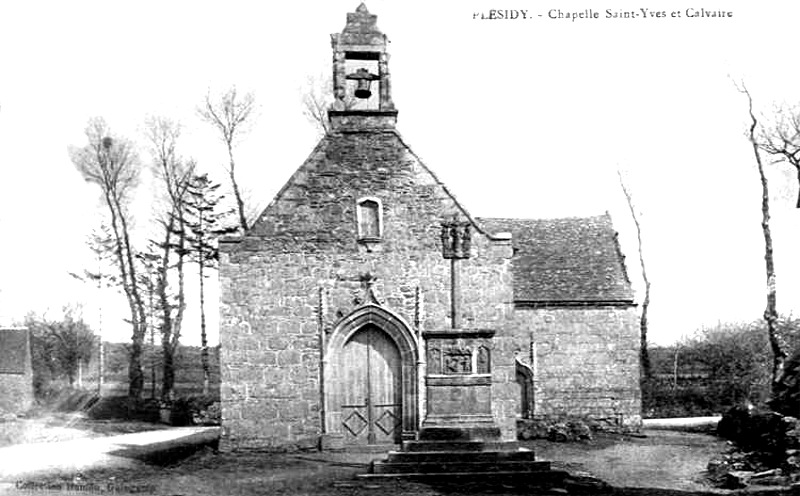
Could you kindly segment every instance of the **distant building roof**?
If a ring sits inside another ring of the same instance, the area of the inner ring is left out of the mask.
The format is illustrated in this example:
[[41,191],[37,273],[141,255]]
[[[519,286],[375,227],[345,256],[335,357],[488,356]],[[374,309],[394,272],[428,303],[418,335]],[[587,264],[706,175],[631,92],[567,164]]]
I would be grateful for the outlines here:
[[624,305],[633,304],[633,294],[610,215],[581,218],[539,219],[509,219],[487,218],[478,219],[490,233],[511,232],[514,255],[512,261],[514,284],[514,298],[517,305],[549,306],[607,304]]

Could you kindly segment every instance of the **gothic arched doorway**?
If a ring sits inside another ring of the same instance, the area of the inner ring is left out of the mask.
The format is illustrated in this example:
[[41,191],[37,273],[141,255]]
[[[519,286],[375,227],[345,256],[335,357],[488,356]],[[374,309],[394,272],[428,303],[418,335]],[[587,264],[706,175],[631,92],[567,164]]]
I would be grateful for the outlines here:
[[400,440],[402,412],[402,397],[401,390],[402,376],[400,354],[397,347],[388,335],[375,325],[367,325],[355,333],[347,342],[342,351],[341,364],[344,375],[342,383],[341,405],[342,417],[342,430],[347,444],[385,444],[398,443]]
[[377,305],[364,305],[343,319],[333,331],[326,350],[325,385],[326,433],[340,435],[345,444],[353,445],[376,444],[396,444],[417,429],[417,343],[402,319]]

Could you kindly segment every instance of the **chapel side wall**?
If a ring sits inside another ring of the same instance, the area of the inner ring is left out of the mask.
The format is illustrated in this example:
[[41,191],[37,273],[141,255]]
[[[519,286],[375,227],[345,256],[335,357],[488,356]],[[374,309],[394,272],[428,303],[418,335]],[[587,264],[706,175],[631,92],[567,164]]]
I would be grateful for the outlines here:
[[[0,414],[21,414],[30,409],[33,405],[33,377],[30,347],[30,339],[28,330],[13,329],[9,332],[24,332],[26,335],[24,348],[20,350],[24,355],[22,373],[0,373],[0,406]],[[6,329],[0,329],[1,333]]]
[[529,357],[531,345],[535,343],[535,363],[525,362],[534,367],[534,418],[554,419],[581,418],[600,429],[639,428],[641,421],[640,356],[640,339],[635,307],[580,307],[531,309],[519,308],[515,311],[515,346],[522,357]]

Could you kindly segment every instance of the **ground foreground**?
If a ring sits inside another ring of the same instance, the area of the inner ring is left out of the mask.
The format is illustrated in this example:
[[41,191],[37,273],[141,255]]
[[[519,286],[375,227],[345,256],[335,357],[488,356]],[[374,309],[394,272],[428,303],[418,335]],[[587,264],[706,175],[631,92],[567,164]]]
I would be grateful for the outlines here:
[[84,412],[50,412],[24,418],[0,419],[0,448],[14,445],[72,440],[110,436],[129,433],[166,429],[168,426],[133,420],[107,420],[89,419]]
[[[497,484],[435,484],[364,481],[355,479],[356,474],[366,472],[370,461],[382,455],[373,453],[306,453],[274,454],[258,453],[220,454],[207,446],[188,456],[175,441],[176,431],[171,430],[156,434],[139,433],[140,445],[123,436],[94,440],[96,450],[106,449],[106,455],[83,467],[68,463],[35,469],[31,464],[16,472],[7,470],[0,477],[0,488],[8,494],[76,494],[113,489],[122,494],[194,495],[325,494],[336,496],[378,495],[382,496],[484,494],[536,494],[549,492],[525,487]],[[645,495],[675,496],[708,493],[726,494],[730,491],[714,490],[703,482],[704,470],[709,459],[726,448],[725,443],[712,436],[668,431],[648,431],[646,437],[597,436],[592,442],[561,444],[538,441],[525,444],[537,451],[539,458],[554,461],[554,466],[579,476],[601,478],[613,487],[604,489],[588,489],[588,494]],[[55,452],[62,443],[39,444],[40,452]],[[71,450],[75,456],[79,450],[84,457],[93,448],[91,443]],[[37,452],[35,447],[24,456],[36,460]],[[196,432],[190,443],[198,445]],[[108,443],[115,443],[116,448],[108,451]],[[52,490],[57,486],[70,489],[62,491]],[[141,441],[146,435],[151,436],[149,441]],[[768,494],[791,493],[786,490]],[[170,437],[173,441],[156,440]]]

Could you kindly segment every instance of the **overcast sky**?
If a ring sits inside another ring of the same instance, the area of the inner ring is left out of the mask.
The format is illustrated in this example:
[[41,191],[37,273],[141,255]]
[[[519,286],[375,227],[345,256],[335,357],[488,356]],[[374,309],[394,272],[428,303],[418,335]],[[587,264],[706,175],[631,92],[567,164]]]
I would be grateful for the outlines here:
[[[771,115],[776,104],[800,102],[800,73],[796,59],[796,25],[800,7],[767,2],[719,2],[702,6],[680,1],[648,2],[650,11],[665,11],[666,18],[607,19],[606,11],[638,11],[642,4],[617,0],[598,6],[597,2],[428,2],[372,0],[366,4],[390,39],[392,91],[399,114],[398,129],[417,154],[443,180],[473,215],[529,218],[589,215],[610,211],[621,237],[633,283],[641,289],[635,241],[615,170],[625,169],[642,219],[647,263],[652,282],[651,340],[666,344],[705,325],[759,319],[765,304],[763,245],[760,228],[760,189],[751,149],[745,138],[747,103],[731,81],[746,81],[759,110]],[[222,180],[223,148],[194,112],[208,90],[217,94],[231,85],[254,92],[260,105],[258,120],[238,151],[242,180],[258,205],[264,207],[315,146],[318,135],[301,110],[309,78],[322,79],[330,73],[330,33],[340,32],[358,0],[284,2],[267,7],[265,2],[99,2],[75,1],[3,2],[0,6],[0,160],[4,173],[0,189],[0,320],[10,324],[32,311],[56,317],[64,304],[82,304],[90,322],[96,322],[98,306],[105,308],[104,337],[127,341],[123,296],[102,297],[67,274],[92,265],[84,240],[98,220],[99,191],[84,183],[68,158],[68,146],[85,144],[84,128],[89,117],[102,115],[116,132],[142,142],[141,127],[147,115],[165,115],[183,121],[182,152]],[[770,165],[780,311],[800,312],[799,211],[793,207],[797,186],[787,165]],[[497,6],[527,11],[525,20],[476,20]],[[551,8],[567,13],[595,9],[599,19],[549,19]],[[731,18],[687,18],[687,8],[732,11]],[[190,315],[184,341],[197,342]],[[142,204],[150,203],[147,185],[139,192]],[[139,225],[145,224],[148,210],[140,207]]]

